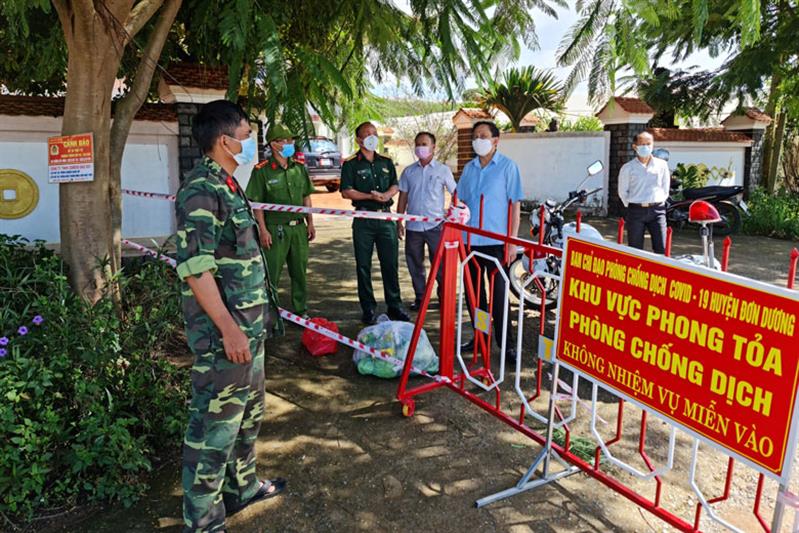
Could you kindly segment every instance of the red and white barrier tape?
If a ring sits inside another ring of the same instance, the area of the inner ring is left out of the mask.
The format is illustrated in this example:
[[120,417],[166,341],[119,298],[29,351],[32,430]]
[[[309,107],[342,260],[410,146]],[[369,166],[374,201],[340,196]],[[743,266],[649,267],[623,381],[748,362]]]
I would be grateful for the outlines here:
[[[360,342],[349,338],[337,332],[335,332],[303,318],[282,308],[278,308],[281,317],[297,324],[307,329],[310,329],[349,347],[365,352],[376,358],[392,364],[398,369],[404,365],[403,361],[396,358],[392,357],[386,352],[379,351]],[[122,239],[122,244],[138,250],[150,256],[165,262],[176,269],[177,264],[176,260],[172,258],[141,245],[126,239]],[[448,378],[432,374],[412,366],[411,371],[416,374],[424,376],[439,382],[450,382]]]
[[[329,215],[395,221],[402,220],[408,222],[443,222],[448,220],[444,217],[435,217],[405,214],[391,212],[352,210],[311,207],[265,203],[251,202],[250,205],[255,209],[274,212],[297,213]],[[175,201],[176,196],[171,194],[138,191],[123,189],[124,194],[139,197]]]

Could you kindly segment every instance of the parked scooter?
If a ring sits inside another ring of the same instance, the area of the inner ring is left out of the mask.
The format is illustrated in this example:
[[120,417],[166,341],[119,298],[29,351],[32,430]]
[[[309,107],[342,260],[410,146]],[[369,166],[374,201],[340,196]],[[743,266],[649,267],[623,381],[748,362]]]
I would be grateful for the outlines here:
[[[703,200],[709,202],[718,210],[721,220],[713,225],[713,234],[723,236],[738,232],[742,224],[742,213],[749,215],[748,207],[742,198],[744,187],[740,186],[710,186],[695,188],[681,189],[682,183],[672,173],[670,195],[666,203],[666,215],[668,225],[678,229],[683,228],[686,224],[695,225],[689,221],[689,207],[695,200]],[[668,161],[670,153],[667,149],[658,148],[653,151],[654,156]]]
[[[512,292],[519,298],[522,293],[526,302],[535,306],[540,305],[543,297],[549,305],[558,299],[559,280],[555,276],[559,277],[561,270],[561,258],[552,254],[547,254],[541,257],[533,257],[533,275],[530,271],[529,256],[521,254],[509,267],[509,279]],[[602,190],[601,186],[588,191],[580,188],[588,179],[602,171],[604,167],[601,161],[596,161],[587,168],[587,177],[578,185],[577,190],[571,191],[565,201],[558,203],[550,199],[544,201],[544,227],[540,228],[540,217],[538,209],[531,212],[530,219],[532,240],[539,241],[539,232],[543,232],[543,244],[562,249],[567,237],[578,235],[576,222],[565,223],[565,210],[576,203],[584,203],[588,197]],[[600,232],[589,224],[581,223],[579,235],[599,240],[605,240]],[[538,282],[535,280],[529,281],[532,276],[538,277]]]

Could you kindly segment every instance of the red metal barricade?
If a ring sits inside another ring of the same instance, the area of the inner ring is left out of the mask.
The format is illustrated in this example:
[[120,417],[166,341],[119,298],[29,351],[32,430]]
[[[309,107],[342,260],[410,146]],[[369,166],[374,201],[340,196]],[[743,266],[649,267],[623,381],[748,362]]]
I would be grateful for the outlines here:
[[[469,249],[472,234],[496,239],[505,244],[504,267],[510,262],[509,247],[515,246],[528,258],[531,272],[534,258],[550,254],[560,258],[562,250],[542,244],[543,232],[536,243],[510,236],[510,223],[506,236],[451,222],[446,222],[429,276],[426,293],[415,323],[416,327],[402,373],[397,393],[404,414],[409,417],[415,410],[415,397],[439,388],[448,388],[545,448],[516,486],[475,502],[481,506],[579,472],[587,474],[640,507],[681,531],[700,531],[703,518],[733,530],[743,530],[721,517],[714,506],[729,499],[736,472],[747,469],[745,464],[736,468],[734,457],[724,456],[726,467],[719,496],[707,500],[698,486],[699,441],[695,439],[691,453],[689,483],[698,503],[690,516],[682,515],[664,505],[665,483],[663,475],[674,467],[677,427],[671,426],[664,464],[658,467],[647,452],[648,425],[651,414],[616,397],[615,423],[607,424],[612,429],[607,440],[600,434],[597,422],[602,421],[597,412],[598,385],[593,384],[591,407],[577,396],[580,376],[575,371],[570,385],[560,380],[558,362],[549,359],[539,345],[539,354],[517,353],[520,362],[516,365],[515,389],[522,407],[516,413],[503,408],[505,357],[500,351],[498,376],[492,369],[492,336],[510,323],[510,309],[505,314],[506,325],[493,324],[486,333],[476,329],[473,353],[467,365],[458,346],[464,312],[457,307],[466,301],[468,314],[473,319],[478,310],[492,316],[492,307],[508,303],[492,301],[490,291],[488,309],[480,309],[480,295],[485,279],[471,277],[466,263],[475,262],[475,253]],[[436,276],[443,269],[441,292],[439,353],[441,381],[409,387],[413,357],[423,325]],[[577,405],[584,405],[591,413],[591,430],[595,447],[589,458],[577,454],[571,423],[575,420]],[[615,456],[613,451],[623,439],[630,414],[640,417],[634,428],[637,433],[635,452],[644,469],[637,468]],[[765,532],[772,530],[762,513],[765,484],[777,485],[760,473],[750,504],[751,515]],[[783,501],[790,500],[788,486],[781,486],[771,522],[778,529],[782,519]],[[534,331],[543,343],[548,309],[546,299],[542,297]],[[551,377],[551,388],[546,411],[531,404],[545,400],[542,390],[546,369]],[[525,312],[523,298],[519,302],[517,345],[521,349]],[[520,386],[520,369],[532,370],[535,378],[524,392]],[[791,256],[788,287],[793,287],[799,253],[795,249]],[[651,496],[644,493],[640,485],[626,480],[625,476],[655,484]],[[725,239],[721,266],[726,271],[729,259],[731,240]],[[495,268],[487,281],[489,290],[505,272]],[[558,402],[565,398],[570,404],[565,413]],[[667,235],[667,256],[671,251],[671,229]],[[623,221],[619,221],[618,241],[623,236]],[[538,479],[531,479],[542,464],[543,472]],[[563,467],[556,471],[551,467],[556,461]],[[541,284],[541,280],[534,275],[531,283]],[[461,363],[461,369],[456,369],[456,360]],[[603,388],[603,395],[613,393]],[[543,228],[543,211],[539,228]]]

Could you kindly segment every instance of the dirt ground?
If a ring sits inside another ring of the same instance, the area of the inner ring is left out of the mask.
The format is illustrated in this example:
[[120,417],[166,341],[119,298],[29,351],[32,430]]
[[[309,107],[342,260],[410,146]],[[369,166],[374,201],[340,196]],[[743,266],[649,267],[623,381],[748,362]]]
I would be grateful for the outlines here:
[[[341,346],[336,355],[312,359],[300,346],[300,329],[289,325],[286,337],[268,344],[267,376],[268,410],[257,446],[260,474],[268,477],[283,476],[289,480],[287,495],[254,506],[227,521],[230,532],[444,531],[524,532],[669,531],[667,524],[582,473],[477,510],[474,500],[514,485],[541,447],[446,388],[418,398],[415,417],[403,419],[395,397],[397,381],[360,376],[351,361],[352,351]],[[310,313],[336,321],[344,334],[355,338],[360,327],[349,219],[317,218],[318,237],[312,248],[309,270]],[[179,531],[181,520],[180,465],[172,464],[157,472],[151,492],[133,509],[109,508],[63,530],[110,532]],[[784,286],[790,250],[796,243],[735,235],[730,264],[733,273]],[[677,439],[675,470],[664,477],[662,505],[692,522],[696,501],[686,483],[691,441],[684,435]],[[742,465],[737,469],[730,500],[719,508],[723,516],[745,531],[758,530],[750,512],[757,476]],[[710,498],[722,491],[726,461],[712,452],[702,455],[697,479]],[[640,413],[627,408],[625,438],[612,449],[640,469],[646,468],[636,458]],[[537,340],[538,314],[528,311],[523,327],[526,358],[521,382],[526,391],[532,390],[532,358]],[[663,423],[650,418],[646,449],[656,464],[665,464],[668,436]],[[599,432],[608,440],[615,429],[617,402],[601,396]],[[701,253],[698,234],[685,231],[674,238],[675,253]],[[613,466],[609,470],[651,499],[656,491],[654,481],[637,481]],[[510,413],[518,413],[519,405],[512,388],[513,376],[508,372],[503,386],[502,406]],[[586,403],[578,406],[574,433],[590,438]],[[315,205],[349,207],[337,194],[316,194]],[[414,297],[402,256],[400,262],[403,295],[407,303]],[[437,347],[439,325],[437,312],[429,313],[426,330]],[[615,239],[615,221],[592,221],[610,239]],[[772,506],[776,486],[767,481],[765,506]],[[375,287],[378,301],[382,301],[382,289],[375,260]],[[590,401],[590,388],[581,387],[581,397]],[[280,293],[286,295],[287,279],[282,280]],[[704,520],[702,528],[718,529]],[[544,403],[534,404],[543,413]]]

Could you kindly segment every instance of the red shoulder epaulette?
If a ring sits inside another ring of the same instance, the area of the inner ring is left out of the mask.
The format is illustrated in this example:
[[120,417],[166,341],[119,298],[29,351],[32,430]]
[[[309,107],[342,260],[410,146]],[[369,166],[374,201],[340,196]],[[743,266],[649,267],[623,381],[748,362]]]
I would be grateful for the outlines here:
[[260,169],[264,167],[268,162],[269,161],[268,159],[264,159],[264,160],[256,164],[254,168],[256,169]]

